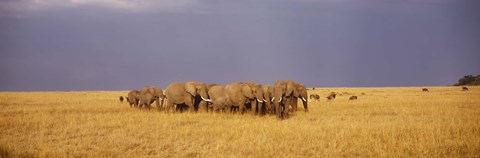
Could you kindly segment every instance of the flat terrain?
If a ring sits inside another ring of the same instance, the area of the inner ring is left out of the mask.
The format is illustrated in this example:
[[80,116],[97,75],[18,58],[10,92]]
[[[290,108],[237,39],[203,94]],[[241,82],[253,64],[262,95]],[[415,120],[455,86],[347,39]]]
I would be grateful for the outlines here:
[[[318,93],[322,98],[317,102],[310,102],[310,112],[304,113],[302,107],[287,120],[279,121],[273,116],[232,115],[217,113],[182,113],[168,114],[154,110],[142,110],[131,108],[125,103],[120,103],[117,97],[126,95],[127,91],[57,92],[0,92],[0,157],[179,157],[480,157],[480,87],[469,87],[470,91],[461,91],[461,87],[428,87],[431,92],[422,92],[420,87],[393,88],[317,88],[309,93]],[[327,101],[325,97],[332,91],[339,92],[336,100]],[[352,95],[357,95],[359,100],[351,101],[347,100]]]

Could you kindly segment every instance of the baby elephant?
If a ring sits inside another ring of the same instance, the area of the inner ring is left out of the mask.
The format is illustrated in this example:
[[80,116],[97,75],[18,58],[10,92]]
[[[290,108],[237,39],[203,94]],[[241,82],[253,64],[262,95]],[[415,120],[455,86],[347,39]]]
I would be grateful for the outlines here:
[[120,96],[119,98],[120,102],[124,103],[123,102],[124,99],[123,96]]
[[314,94],[310,95],[309,99],[311,99],[308,101],[318,101],[320,97],[318,94]]
[[348,99],[351,100],[357,100],[357,96],[352,96]]

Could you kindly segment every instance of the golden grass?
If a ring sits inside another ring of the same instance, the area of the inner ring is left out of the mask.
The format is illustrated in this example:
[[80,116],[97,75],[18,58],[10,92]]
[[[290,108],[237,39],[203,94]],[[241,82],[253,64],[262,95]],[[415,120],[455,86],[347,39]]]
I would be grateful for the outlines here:
[[[404,88],[318,88],[308,93],[316,93],[323,97],[319,102],[310,102],[310,113],[300,111],[283,121],[278,121],[274,116],[230,115],[226,114],[184,113],[168,114],[154,110],[141,110],[130,108],[127,104],[118,102],[118,96],[127,94],[127,91],[93,92],[0,92],[0,157],[179,157],[480,157],[480,87],[469,87],[471,91],[463,92],[460,87],[428,87],[431,92],[422,92],[420,87],[408,87]],[[324,97],[332,91],[340,93],[334,101],[327,101]],[[352,95],[357,95],[359,100],[353,101],[347,100]]]

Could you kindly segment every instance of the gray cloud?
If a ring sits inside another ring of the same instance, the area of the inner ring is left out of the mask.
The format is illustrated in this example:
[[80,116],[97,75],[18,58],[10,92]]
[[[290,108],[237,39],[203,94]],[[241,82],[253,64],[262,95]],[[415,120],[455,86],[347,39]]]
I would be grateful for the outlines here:
[[[443,1],[448,4],[437,3],[433,4],[414,1],[381,1],[377,0],[359,1],[348,0],[340,1],[263,1],[184,1],[178,4],[163,5],[161,1],[76,1],[82,3],[73,5],[73,1],[38,1],[52,4],[36,4],[36,8],[22,12],[22,18],[0,16],[0,90],[66,90],[129,89],[149,85],[159,85],[165,88],[170,82],[191,80],[222,83],[251,80],[262,83],[273,83],[275,79],[293,79],[304,83],[308,86],[399,86],[442,85],[453,84],[462,74],[479,74],[480,26],[480,15],[475,1]],[[9,5],[22,4],[17,10],[28,5],[31,1],[11,1]],[[133,7],[121,7],[123,3],[129,4]],[[2,7],[10,1],[2,1]]]

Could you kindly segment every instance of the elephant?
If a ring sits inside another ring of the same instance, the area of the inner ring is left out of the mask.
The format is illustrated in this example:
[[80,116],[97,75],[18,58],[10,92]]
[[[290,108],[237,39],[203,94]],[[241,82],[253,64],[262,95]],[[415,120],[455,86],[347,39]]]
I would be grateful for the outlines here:
[[462,87],[462,91],[467,91],[470,90],[466,87]]
[[130,92],[129,90],[128,97],[126,98],[130,106],[131,108],[133,104],[134,107],[137,107],[139,103],[139,101],[140,91],[136,90],[131,90]]
[[208,94],[211,100],[212,105],[211,106],[213,112],[223,109],[228,109],[232,106],[227,104],[227,99],[225,91],[225,86],[220,85],[217,85],[210,87],[208,91]]
[[243,114],[246,109],[246,105],[247,103],[251,103],[251,107],[254,115],[255,113],[256,115],[257,107],[257,103],[262,103],[265,101],[263,97],[263,90],[261,86],[251,81],[249,81],[245,83],[241,82],[234,82],[229,84],[225,86],[225,90],[227,103],[230,107],[230,105],[238,106],[238,107],[240,114]]
[[288,102],[287,100],[291,98],[287,97],[288,95],[289,97],[294,90],[293,82],[289,80],[276,80],[274,84],[273,89],[274,93],[273,94],[273,98],[272,98],[275,110],[275,113],[277,117],[277,119],[284,119],[288,117],[288,108],[286,103]]
[[296,112],[297,110],[298,98],[300,98],[302,102],[304,107],[304,111],[307,112],[308,112],[308,99],[307,88],[301,83],[293,82],[294,86],[295,86],[295,90],[293,92],[293,96],[290,101],[291,101],[290,105],[291,105],[293,111]]
[[123,102],[124,100],[124,97],[122,96],[119,97],[120,102],[124,103]]
[[290,105],[295,112],[296,110],[297,98],[301,98],[303,102],[305,112],[308,112],[308,104],[306,87],[302,84],[301,83],[297,83],[291,80],[276,80],[274,85],[273,94],[273,102],[276,114],[278,119],[283,119],[288,118],[288,116]]
[[174,105],[184,104],[188,106],[188,110],[191,112],[199,110],[198,109],[198,108],[207,110],[205,101],[206,102],[210,102],[211,101],[207,93],[207,89],[205,84],[200,82],[194,81],[183,82],[174,82],[172,83],[166,88],[165,93],[167,100],[166,104],[168,109],[173,109]]
[[150,109],[150,106],[155,100],[157,109],[160,110],[162,109],[163,103],[164,98],[163,91],[160,87],[156,86],[147,86],[140,90],[140,94],[139,99],[140,97],[139,103],[139,107],[145,106],[145,108]]
[[258,109],[260,110],[259,113],[260,114],[272,113],[273,111],[272,103],[273,99],[273,87],[270,85],[262,85],[263,93],[263,94],[265,101],[262,103],[260,108]]
[[429,89],[425,88],[423,88],[422,91],[425,92],[429,92]]

